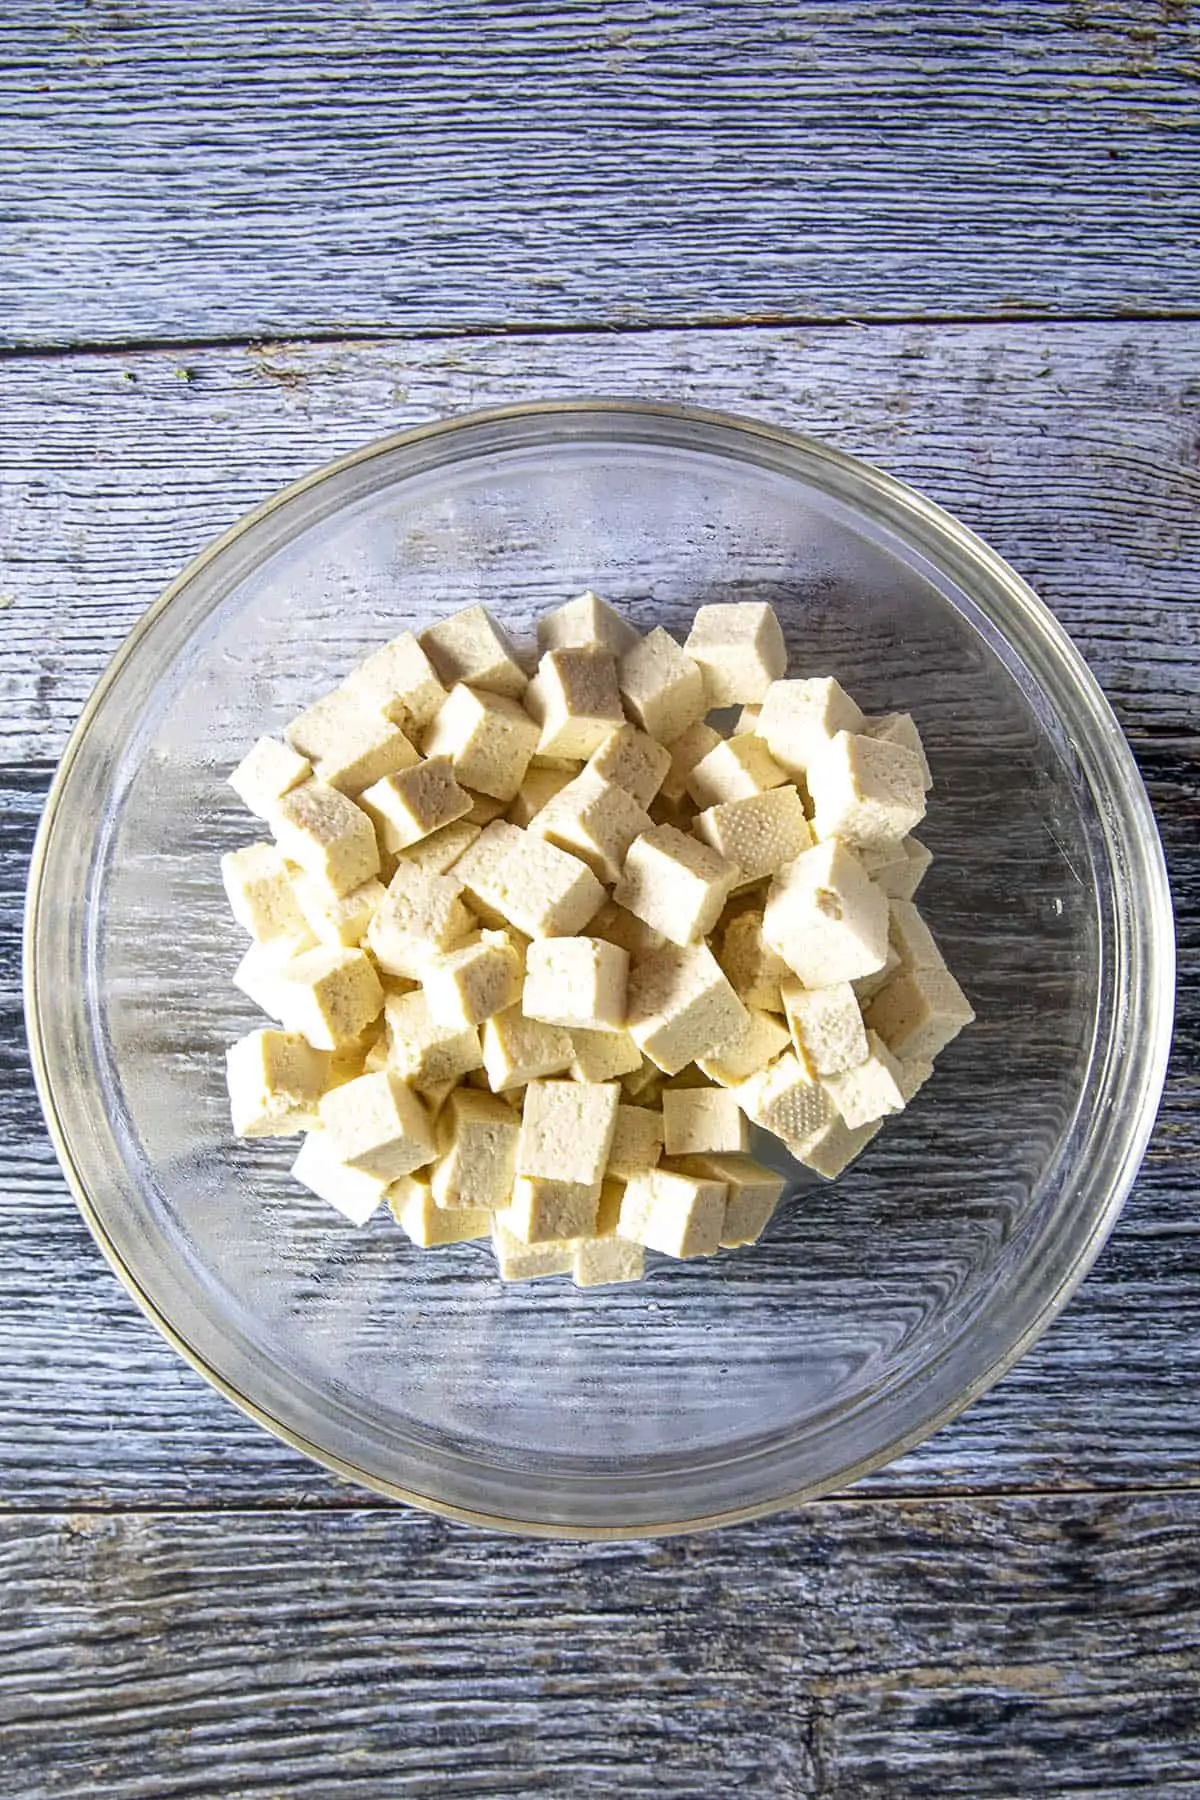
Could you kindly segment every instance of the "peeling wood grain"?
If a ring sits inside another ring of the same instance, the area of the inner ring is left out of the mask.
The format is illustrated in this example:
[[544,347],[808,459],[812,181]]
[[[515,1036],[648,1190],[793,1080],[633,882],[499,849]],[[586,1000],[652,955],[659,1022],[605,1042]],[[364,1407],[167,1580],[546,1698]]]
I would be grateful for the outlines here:
[[24,345],[360,332],[937,315],[1200,311],[1194,142],[1200,118],[1198,30],[1192,9],[1137,0],[946,3],[870,0],[854,6],[726,0],[686,8],[673,0],[571,0],[527,10],[496,0],[293,0],[198,8],[184,0],[107,5],[25,0],[0,21],[0,113],[14,154],[0,161],[0,207],[9,229],[0,282],[3,341]]

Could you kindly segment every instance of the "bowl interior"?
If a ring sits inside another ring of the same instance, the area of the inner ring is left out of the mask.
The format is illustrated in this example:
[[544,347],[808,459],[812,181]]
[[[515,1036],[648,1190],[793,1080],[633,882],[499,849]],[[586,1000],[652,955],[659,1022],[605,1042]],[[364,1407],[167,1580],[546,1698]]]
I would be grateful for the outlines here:
[[[65,782],[43,869],[40,1011],[60,1119],[105,1244],[191,1355],[278,1429],[370,1481],[452,1508],[551,1529],[638,1529],[747,1510],[837,1482],[983,1380],[1069,1274],[1097,1211],[1070,1187],[1107,1034],[1112,869],[1101,818],[1045,680],[1003,635],[930,524],[897,528],[905,503],[867,492],[861,470],[713,425],[657,422],[635,412],[464,428],[378,450],[282,501],[198,567],[147,626],[100,698]],[[486,1244],[418,1252],[383,1214],[357,1231],[288,1180],[295,1143],[235,1143],[227,1125],[222,1053],[256,1016],[229,981],[243,946],[221,892],[218,855],[258,835],[223,778],[251,740],[283,723],[382,639],[479,600],[526,640],[540,611],[591,585],[645,628],[660,622],[681,636],[703,601],[769,599],[785,627],[793,672],[833,673],[869,711],[911,710],[923,731],[936,781],[923,836],[935,857],[919,900],[979,1015],[914,1103],[834,1186],[791,1168],[793,1193],[759,1246],[693,1264],[658,1261],[643,1286],[580,1292],[565,1282],[502,1286]]]

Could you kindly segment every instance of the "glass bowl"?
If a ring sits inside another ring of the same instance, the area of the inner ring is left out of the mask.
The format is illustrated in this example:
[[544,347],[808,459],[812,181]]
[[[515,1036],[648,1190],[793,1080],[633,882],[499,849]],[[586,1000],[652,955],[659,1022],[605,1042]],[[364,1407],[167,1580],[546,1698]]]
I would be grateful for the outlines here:
[[[1096,1256],[1138,1167],[1161,1091],[1174,987],[1169,893],[1153,818],[1131,755],[1095,682],[1053,617],[1003,561],[951,517],[886,475],[811,441],[756,423],[652,404],[586,402],[519,406],[427,427],[370,445],[271,499],[193,562],[150,610],[104,676],[67,748],[33,858],[27,925],[27,1012],[37,1080],[63,1166],[100,1246],[147,1314],[214,1386],[287,1441],[356,1482],[432,1509],[513,1529],[574,1535],[642,1534],[734,1520],[840,1487],[926,1436],[994,1381],[1044,1329]],[[295,1143],[232,1140],[223,1085],[224,1047],[257,1020],[229,979],[243,948],[219,882],[219,854],[258,835],[224,778],[252,739],[282,724],[382,639],[478,601],[528,640],[539,612],[590,585],[643,626],[684,632],[699,603],[753,598],[774,604],[789,640],[790,672],[834,673],[869,711],[911,710],[923,730],[937,784],[922,835],[936,856],[919,898],[978,1014],[917,1099],[833,1186],[792,1166],[792,1193],[758,1246],[691,1264],[659,1260],[643,1285],[580,1291],[564,1280],[502,1286],[486,1243],[419,1252],[383,1213],[357,1231],[287,1178]]]

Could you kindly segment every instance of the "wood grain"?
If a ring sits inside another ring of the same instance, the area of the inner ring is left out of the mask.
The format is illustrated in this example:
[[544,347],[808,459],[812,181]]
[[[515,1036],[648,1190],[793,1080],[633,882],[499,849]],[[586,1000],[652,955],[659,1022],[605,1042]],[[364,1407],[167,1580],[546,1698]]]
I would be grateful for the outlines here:
[[87,1795],[89,1800],[277,1800],[286,1793],[342,1800],[433,1794],[500,1800],[527,1794],[783,1800],[977,1800],[981,1794],[1116,1797],[1140,1790],[1170,1800],[1200,1785],[1197,1557],[1200,1553],[1200,1496],[1130,1495],[960,1503],[829,1502],[794,1519],[657,1545],[590,1546],[528,1545],[412,1516],[41,1517],[0,1523],[6,1669],[0,1700],[7,1791],[31,1800]]
[[23,0],[0,21],[0,114],[12,153],[0,159],[0,209],[8,234],[0,269],[0,328],[10,345],[50,345],[420,330],[556,328],[746,319],[1200,311],[1194,142],[1200,114],[1195,10],[1181,0],[869,1],[850,6],[764,0],[618,0],[602,9],[582,0],[523,10],[499,0],[275,0],[272,5]]

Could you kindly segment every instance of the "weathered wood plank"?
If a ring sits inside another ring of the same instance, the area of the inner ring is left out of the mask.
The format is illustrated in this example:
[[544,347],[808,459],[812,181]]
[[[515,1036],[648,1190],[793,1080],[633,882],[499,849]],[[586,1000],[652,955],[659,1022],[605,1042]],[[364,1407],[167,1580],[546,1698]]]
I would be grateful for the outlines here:
[[0,1694],[7,1794],[31,1800],[88,1794],[90,1800],[276,1800],[284,1792],[353,1800],[395,1795],[621,1795],[706,1800],[719,1792],[783,1800],[977,1800],[982,1793],[1178,1797],[1200,1786],[1197,1557],[1200,1553],[1200,1496],[1144,1495],[939,1504],[829,1503],[786,1521],[654,1546],[540,1546],[534,1573],[527,1545],[414,1517],[234,1515],[213,1518],[47,1516],[0,1522],[5,1677]]
[[3,341],[26,345],[372,331],[793,318],[1200,311],[1194,244],[1200,224],[1194,153],[1200,113],[1194,9],[1175,0],[873,1],[849,7],[763,0],[620,0],[601,9],[581,0],[523,10],[499,0],[291,0],[198,8],[183,0],[101,6],[26,0],[0,21],[0,112],[11,153],[0,161],[0,207],[9,229],[0,275]]

